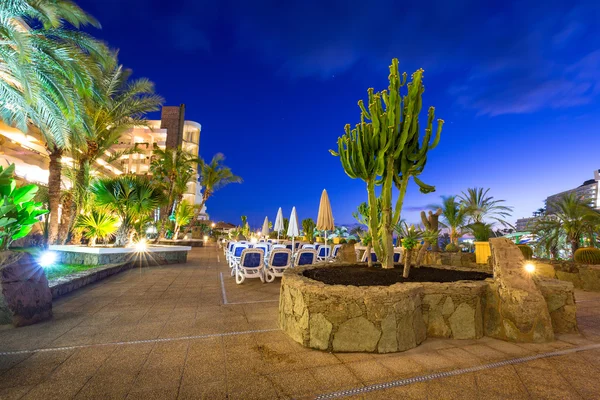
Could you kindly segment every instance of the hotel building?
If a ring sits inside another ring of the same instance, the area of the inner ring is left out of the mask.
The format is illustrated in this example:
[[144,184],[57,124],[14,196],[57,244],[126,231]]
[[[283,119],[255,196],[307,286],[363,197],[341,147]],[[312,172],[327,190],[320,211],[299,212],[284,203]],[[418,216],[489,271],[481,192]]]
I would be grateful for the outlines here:
[[[199,123],[185,120],[185,105],[176,106],[163,106],[160,120],[149,120],[148,125],[135,127],[124,133],[106,155],[96,160],[94,168],[107,176],[115,176],[128,173],[143,175],[150,174],[149,168],[152,158],[152,151],[155,144],[160,148],[174,148],[181,146],[183,150],[194,156],[198,157],[201,128]],[[15,163],[17,176],[27,181],[47,185],[49,157],[42,138],[39,132],[33,128],[26,134],[15,128],[9,126],[0,121],[0,164],[4,167]],[[188,189],[184,197],[190,204],[200,204],[203,198],[198,174],[196,179],[188,185]],[[115,161],[108,162],[109,157],[117,151],[128,149],[136,145],[140,153],[125,155]],[[73,165],[73,159],[67,155],[62,157],[62,162],[67,165]],[[63,188],[69,188],[71,184],[68,179],[63,178]],[[201,219],[207,219],[206,210],[204,206]]]

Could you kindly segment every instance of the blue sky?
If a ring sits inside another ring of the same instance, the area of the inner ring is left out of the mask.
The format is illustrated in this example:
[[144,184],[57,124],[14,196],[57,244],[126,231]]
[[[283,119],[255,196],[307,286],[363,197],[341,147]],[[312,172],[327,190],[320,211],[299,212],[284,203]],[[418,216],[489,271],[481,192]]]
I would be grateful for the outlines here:
[[424,107],[436,106],[436,116],[446,121],[439,147],[430,153],[422,180],[437,187],[436,194],[421,195],[413,184],[406,196],[404,218],[417,223],[420,208],[438,201],[440,195],[457,194],[471,186],[490,187],[492,195],[514,206],[514,220],[541,207],[546,196],[582,184],[600,165],[600,2],[552,1],[433,1],[405,4],[395,1],[247,1],[79,0],[79,4],[101,21],[103,29],[92,32],[120,51],[120,61],[138,77],[149,77],[169,105],[186,103],[186,118],[202,123],[201,154],[207,160],[216,152],[225,153],[227,165],[244,178],[244,184],[230,186],[216,193],[207,204],[211,218],[239,223],[240,214],[248,215],[251,224],[259,226],[266,215],[273,219],[280,205],[288,215],[295,204],[300,218],[316,217],[321,190],[328,189],[336,223],[354,223],[351,214],[366,197],[365,183],[346,177],[337,158],[329,154],[345,124],[359,121],[358,101],[370,86],[379,91],[387,86],[388,65],[394,56],[400,59],[400,69],[410,74],[419,67],[425,69]]

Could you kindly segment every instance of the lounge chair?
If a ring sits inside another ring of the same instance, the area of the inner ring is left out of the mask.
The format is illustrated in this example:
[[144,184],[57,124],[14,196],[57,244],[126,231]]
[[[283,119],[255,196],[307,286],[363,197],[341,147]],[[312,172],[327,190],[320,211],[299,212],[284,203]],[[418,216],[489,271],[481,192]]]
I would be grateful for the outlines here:
[[332,259],[337,259],[340,250],[342,246],[341,244],[336,244],[338,245],[334,245],[333,250],[331,256]]
[[267,282],[273,282],[276,277],[282,277],[284,270],[292,266],[292,253],[290,249],[284,248],[274,248],[271,252],[268,262],[266,266],[265,274],[265,278]]
[[232,252],[230,256],[229,265],[231,269],[231,275],[233,276],[235,273],[241,261],[242,252],[250,247],[246,244],[235,243]]
[[321,245],[317,250],[317,260],[320,261],[326,261],[329,257],[331,253],[331,246],[327,245]]
[[236,270],[235,277],[237,284],[242,284],[246,278],[259,278],[264,284],[264,251],[260,249],[245,249],[242,253],[240,263]]
[[315,247],[315,245],[311,244],[303,244],[302,247],[302,249],[309,249],[316,250]]
[[[374,250],[372,248],[371,250],[371,258],[372,262],[377,262],[378,260],[377,256]],[[366,250],[365,250],[360,261],[363,262],[367,262],[368,260],[368,254]]]
[[300,249],[296,254],[295,265],[297,266],[310,265],[314,264],[317,260],[317,254],[316,250],[312,249]]

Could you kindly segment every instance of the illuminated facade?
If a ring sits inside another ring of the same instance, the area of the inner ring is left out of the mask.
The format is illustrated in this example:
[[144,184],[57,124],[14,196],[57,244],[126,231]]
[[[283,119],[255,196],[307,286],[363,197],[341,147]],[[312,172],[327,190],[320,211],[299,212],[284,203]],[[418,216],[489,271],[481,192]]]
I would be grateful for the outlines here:
[[[99,158],[94,165],[95,169],[108,176],[115,176],[127,173],[145,175],[150,173],[149,169],[152,157],[152,152],[155,145],[160,148],[181,146],[183,150],[196,157],[199,155],[199,148],[201,124],[184,119],[185,106],[163,106],[160,120],[148,120],[148,126],[139,126],[126,131],[107,153],[105,157]],[[15,172],[17,176],[27,181],[47,185],[49,157],[41,135],[33,128],[26,134],[15,128],[9,126],[0,121],[0,165],[5,166],[15,164],[16,168]],[[197,176],[196,180],[188,184],[188,190],[184,197],[190,204],[200,204],[202,200],[202,191]],[[119,159],[110,163],[106,161],[114,152],[126,150],[136,145],[141,152],[137,154],[124,155]],[[73,158],[63,155],[62,162],[66,165],[73,165]],[[63,188],[69,188],[71,184],[69,180],[63,177]],[[207,219],[205,206],[202,212],[202,219]]]

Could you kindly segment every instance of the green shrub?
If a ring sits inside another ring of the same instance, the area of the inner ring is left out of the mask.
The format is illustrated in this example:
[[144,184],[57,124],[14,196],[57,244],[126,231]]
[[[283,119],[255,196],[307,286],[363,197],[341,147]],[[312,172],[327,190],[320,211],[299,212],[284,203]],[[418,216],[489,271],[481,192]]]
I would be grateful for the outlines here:
[[585,248],[580,248],[576,250],[574,254],[574,258],[575,262],[583,264],[594,265],[600,265],[600,249],[591,247],[583,247]]
[[0,251],[8,250],[9,246],[13,241],[27,236],[38,221],[37,217],[41,215],[45,214],[49,211],[42,209],[42,203],[38,203],[33,200],[38,190],[38,185],[31,184],[16,188],[16,182],[13,176],[15,165],[11,164],[8,168],[4,169],[0,166]]
[[89,240],[89,246],[95,246],[97,239],[104,240],[112,238],[116,232],[119,226],[119,221],[118,217],[108,212],[101,210],[93,210],[88,214],[82,214],[78,216],[75,225],[75,230],[80,230],[85,238]]
[[531,260],[533,255],[533,251],[532,248],[527,245],[523,244],[517,245],[518,249],[519,248],[523,255],[526,260]]
[[276,231],[274,231],[269,233],[269,238],[272,239],[277,239],[278,235],[278,232]]
[[354,245],[358,242],[354,239],[350,239],[349,241],[348,239],[348,244]]
[[347,243],[346,239],[343,238],[339,240],[339,244],[345,244]]
[[460,250],[459,246],[453,243],[448,243],[450,244],[446,245],[445,250],[447,252],[459,252]]

